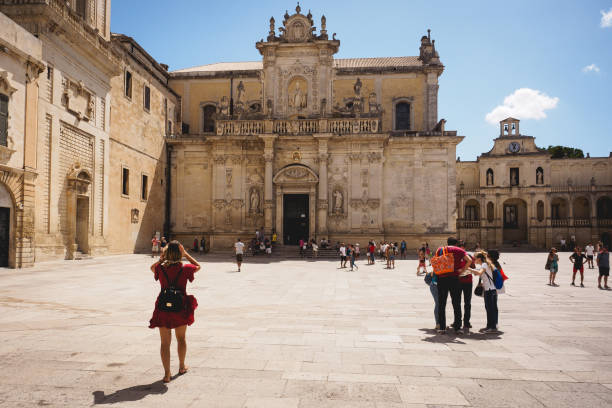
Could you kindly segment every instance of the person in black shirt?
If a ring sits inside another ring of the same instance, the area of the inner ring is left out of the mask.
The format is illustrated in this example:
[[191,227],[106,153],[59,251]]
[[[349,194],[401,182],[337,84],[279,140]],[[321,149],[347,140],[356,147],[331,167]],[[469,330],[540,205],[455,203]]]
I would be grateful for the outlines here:
[[581,282],[580,287],[584,287],[583,280],[584,282],[584,268],[583,266],[587,259],[585,255],[581,253],[580,249],[577,245],[574,249],[574,253],[568,258],[573,264],[573,270],[572,281],[571,286],[575,286],[575,282],[576,272],[580,271],[581,278]]

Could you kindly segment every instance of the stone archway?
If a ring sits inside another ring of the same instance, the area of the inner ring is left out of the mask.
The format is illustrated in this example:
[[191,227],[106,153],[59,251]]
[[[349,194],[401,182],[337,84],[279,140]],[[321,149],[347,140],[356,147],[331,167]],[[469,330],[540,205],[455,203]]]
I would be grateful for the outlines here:
[[[282,243],[292,244],[296,242],[300,239],[304,239],[308,240],[314,236],[316,229],[316,194],[319,177],[313,170],[306,166],[301,164],[292,164],[281,168],[273,178],[273,182],[276,188],[276,216],[275,229]],[[306,224],[295,231],[303,236],[298,237],[285,235],[285,227],[293,223]],[[287,219],[295,215],[295,219]]]
[[66,259],[78,259],[80,254],[90,254],[91,217],[90,210],[91,206],[90,197],[90,185],[92,181],[92,177],[90,171],[81,167],[80,163],[76,163],[73,167],[68,177],[67,202],[68,236],[68,241]]
[[14,255],[15,247],[14,243],[15,229],[15,211],[14,200],[7,187],[2,183],[0,183],[0,267],[5,267],[14,266]]

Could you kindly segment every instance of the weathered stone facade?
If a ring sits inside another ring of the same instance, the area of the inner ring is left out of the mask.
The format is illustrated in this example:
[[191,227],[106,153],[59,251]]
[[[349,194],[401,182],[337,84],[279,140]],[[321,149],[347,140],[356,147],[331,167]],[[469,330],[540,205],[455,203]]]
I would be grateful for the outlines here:
[[[0,233],[8,232],[9,248],[0,247],[0,263],[14,267],[29,266],[35,261],[60,258],[74,259],[84,256],[149,250],[151,235],[163,231],[165,216],[165,139],[179,116],[176,110],[178,97],[167,85],[167,67],[157,63],[132,38],[110,34],[110,0],[30,1],[0,0],[0,42],[0,94],[9,96],[8,136],[0,149]],[[131,168],[132,190],[122,194],[122,168]],[[124,97],[125,74],[128,70],[132,76],[133,95],[131,99]],[[144,98],[145,86],[147,90],[147,107]]]
[[[188,243],[194,237],[206,236],[214,249],[228,247],[238,235],[249,236],[262,226],[268,234],[276,230],[282,243],[295,243],[299,238],[325,238],[365,243],[368,238],[406,240],[415,245],[427,241],[434,244],[455,233],[455,148],[462,139],[453,131],[444,131],[444,120],[438,122],[437,113],[438,78],[444,70],[430,36],[422,37],[419,57],[334,59],[341,42],[327,34],[325,16],[321,20],[321,29],[316,33],[312,16],[302,14],[299,6],[293,15],[286,14],[278,36],[273,18],[267,40],[255,44],[263,57],[262,63],[222,63],[171,72],[170,86],[182,96],[184,134],[168,139],[171,152],[171,232]],[[425,183],[426,179],[439,181],[439,187]]]
[[538,248],[548,248],[559,245],[562,238],[569,245],[572,235],[580,245],[602,241],[610,247],[612,235],[612,153],[607,157],[592,157],[577,159],[552,159],[547,151],[536,146],[534,137],[519,134],[519,120],[512,118],[500,122],[500,136],[495,139],[493,148],[473,162],[457,162],[457,207],[459,211],[457,225],[458,235],[470,245],[481,244],[484,248],[507,245],[528,245]]

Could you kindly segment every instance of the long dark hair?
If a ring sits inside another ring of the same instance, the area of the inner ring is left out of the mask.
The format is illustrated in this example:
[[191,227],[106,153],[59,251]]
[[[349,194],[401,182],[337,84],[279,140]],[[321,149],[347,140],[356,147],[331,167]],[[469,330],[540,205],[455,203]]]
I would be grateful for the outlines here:
[[166,247],[164,259],[164,265],[168,265],[178,263],[180,263],[182,259],[182,256],[180,248],[180,243],[176,240],[172,240]]

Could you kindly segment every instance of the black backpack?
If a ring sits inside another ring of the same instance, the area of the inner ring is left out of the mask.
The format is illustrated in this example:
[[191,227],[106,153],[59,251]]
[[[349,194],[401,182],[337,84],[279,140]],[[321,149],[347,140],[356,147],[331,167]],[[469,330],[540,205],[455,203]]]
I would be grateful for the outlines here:
[[182,265],[173,283],[169,281],[165,268],[161,266],[162,271],[166,279],[166,282],[170,285],[166,288],[162,288],[159,295],[157,305],[159,310],[167,312],[179,312],[184,310],[184,299],[185,295],[183,291],[176,286],[182,273]]

